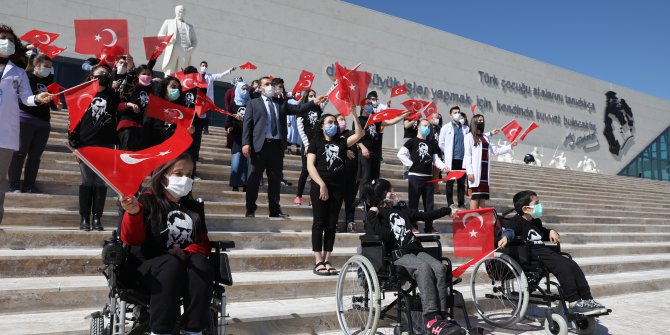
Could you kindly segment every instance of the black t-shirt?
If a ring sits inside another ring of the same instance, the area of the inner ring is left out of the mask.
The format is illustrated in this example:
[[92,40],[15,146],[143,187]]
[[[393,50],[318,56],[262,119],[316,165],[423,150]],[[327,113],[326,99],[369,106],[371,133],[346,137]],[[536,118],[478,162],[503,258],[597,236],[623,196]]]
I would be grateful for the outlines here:
[[418,133],[418,129],[419,121],[414,121],[412,126],[411,126],[408,128],[404,128],[404,133],[403,138],[414,138],[416,137]]
[[431,141],[422,139],[415,137],[408,140],[403,146],[408,149],[413,164],[409,170],[409,172],[428,175],[432,175],[433,155],[440,153],[439,149],[435,143]]
[[132,108],[127,108],[121,112],[119,116],[119,120],[126,120],[134,122],[141,124],[143,123],[143,119],[147,109],[149,101],[149,95],[154,93],[152,91],[151,85],[145,86],[138,85],[131,91],[129,99],[125,102],[129,102],[137,105],[141,108],[139,113],[135,113]]
[[319,136],[315,136],[310,143],[308,150],[308,154],[315,154],[316,158],[315,165],[320,177],[321,177],[328,187],[339,187],[344,185],[344,174],[347,146],[346,148],[347,139],[336,135],[331,141],[327,141]]
[[445,207],[428,212],[422,212],[404,207],[398,207],[388,208],[380,207],[377,214],[369,210],[366,216],[365,233],[373,235],[377,235],[381,237],[385,245],[387,251],[398,249],[417,253],[423,250],[421,243],[416,238],[411,230],[414,222],[418,221],[435,220],[451,213],[450,208]]
[[117,143],[118,136],[116,131],[117,121],[117,109],[120,100],[117,93],[111,90],[107,90],[102,92],[98,92],[91,102],[75,131],[78,135],[79,139],[79,146],[111,146]]
[[538,246],[544,245],[544,241],[548,241],[550,229],[544,228],[541,219],[533,219],[529,221],[517,214],[512,220],[508,220],[503,223],[503,227],[505,228],[514,230],[515,236],[522,238],[530,244]]
[[[382,148],[382,133],[380,133],[381,123],[375,123],[370,125],[364,130],[365,132],[363,138],[359,141],[372,153],[380,153]],[[359,120],[360,124],[364,127],[368,120],[369,116],[359,116]],[[355,127],[352,122],[352,130]]]
[[316,108],[300,114],[299,117],[301,117],[303,126],[304,132],[310,142],[315,135],[320,133],[319,124],[319,119],[321,118],[322,112],[321,108],[317,106]]
[[[35,95],[43,92],[47,92],[47,87],[53,83],[53,75],[49,75],[43,78],[36,76],[31,72],[27,74],[29,81],[30,86],[32,91]],[[36,106],[27,106],[19,101],[19,106],[21,110],[41,120],[48,122],[50,121],[50,104],[44,104]]]

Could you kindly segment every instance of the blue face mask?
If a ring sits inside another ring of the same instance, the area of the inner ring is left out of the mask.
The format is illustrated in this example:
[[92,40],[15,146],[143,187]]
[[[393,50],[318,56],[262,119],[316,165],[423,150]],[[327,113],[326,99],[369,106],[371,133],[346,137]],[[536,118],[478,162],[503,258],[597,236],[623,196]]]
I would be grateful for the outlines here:
[[430,127],[428,126],[421,126],[420,129],[420,135],[423,137],[427,137],[430,133]]
[[532,206],[528,206],[526,207],[531,207],[533,208],[533,212],[530,214],[532,218],[537,219],[538,219],[542,216],[543,212],[543,208],[541,203],[538,203]]
[[327,125],[326,126],[324,129],[324,134],[330,137],[332,137],[336,135],[339,127],[337,126],[339,125],[333,124],[332,123]]
[[373,114],[374,113],[374,109],[372,105],[369,104],[365,106],[365,111],[370,114]]
[[180,96],[181,93],[179,89],[168,89],[168,96],[167,94],[168,100],[173,101],[177,100]]

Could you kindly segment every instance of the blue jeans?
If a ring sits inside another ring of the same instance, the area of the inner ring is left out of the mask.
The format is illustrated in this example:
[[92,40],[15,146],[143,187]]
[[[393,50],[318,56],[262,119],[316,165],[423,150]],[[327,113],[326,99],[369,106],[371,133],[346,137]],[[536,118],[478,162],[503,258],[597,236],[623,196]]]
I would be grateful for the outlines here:
[[245,187],[247,183],[248,169],[248,159],[243,156],[242,152],[232,153],[231,163],[230,186],[235,187]]

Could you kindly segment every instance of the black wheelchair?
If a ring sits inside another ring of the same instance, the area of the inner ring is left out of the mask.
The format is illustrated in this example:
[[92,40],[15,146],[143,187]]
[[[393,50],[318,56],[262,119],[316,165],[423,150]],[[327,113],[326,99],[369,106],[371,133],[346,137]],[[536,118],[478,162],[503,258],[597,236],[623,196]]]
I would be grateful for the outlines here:
[[[568,309],[566,301],[560,286],[553,278],[538,256],[533,256],[530,251],[530,247],[521,239],[512,239],[500,253],[496,252],[494,257],[475,264],[471,279],[472,300],[476,309],[485,322],[494,326],[504,328],[513,326],[526,317],[530,305],[536,310],[544,310],[543,321],[544,329],[547,334],[564,335],[568,333],[568,321],[572,324],[573,330],[578,334],[593,334],[597,328],[596,317],[611,314],[611,308],[604,313],[586,316],[578,313],[573,313]],[[569,258],[573,258],[567,253],[560,251],[560,244],[547,246]],[[498,221],[506,220],[514,210],[510,210],[497,217]]]
[[[102,252],[102,259],[105,266],[99,270],[106,278],[110,290],[108,296],[109,300],[101,311],[96,311],[85,318],[90,318],[90,335],[131,335],[150,334],[149,321],[150,306],[148,293],[125,284],[122,278],[121,270],[126,257],[126,249],[118,237],[117,232],[113,231],[111,239],[104,242]],[[202,333],[213,335],[224,335],[227,322],[226,301],[227,297],[225,287],[233,284],[231,272],[226,251],[235,247],[235,243],[231,241],[211,241],[212,250],[209,256],[209,262],[214,272],[214,282],[212,299],[209,311],[209,325]],[[178,326],[172,333],[179,334],[180,330]]]
[[[361,241],[361,254],[352,256],[343,266],[337,279],[336,296],[337,317],[343,334],[424,334],[424,323],[420,298],[416,284],[404,268],[394,265],[393,258],[387,252],[382,241],[378,236],[364,235],[359,237]],[[444,263],[448,270],[447,274],[451,277],[451,263],[449,259],[442,257],[442,248],[439,235],[416,235],[428,253]],[[447,313],[452,319],[456,308],[461,309],[465,318],[467,330],[463,328],[463,334],[467,334],[471,328],[462,294],[452,288],[460,279],[453,281],[449,279],[449,306],[454,306]],[[482,331],[477,329],[477,333]]]

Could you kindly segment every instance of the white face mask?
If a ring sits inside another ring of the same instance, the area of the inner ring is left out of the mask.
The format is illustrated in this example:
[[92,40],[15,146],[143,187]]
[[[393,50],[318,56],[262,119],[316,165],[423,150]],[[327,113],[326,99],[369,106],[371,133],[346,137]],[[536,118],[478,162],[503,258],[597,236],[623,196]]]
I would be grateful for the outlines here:
[[275,95],[275,90],[274,86],[270,85],[268,86],[266,86],[263,90],[263,95],[264,95],[269,98],[273,98]]
[[186,176],[179,177],[179,176],[166,176],[168,179],[168,185],[164,188],[170,195],[176,198],[181,198],[185,196],[190,193],[192,189],[193,179]]
[[34,71],[34,74],[38,77],[43,78],[48,76],[51,72],[52,68],[46,67],[36,67]]
[[454,121],[459,121],[461,119],[461,115],[457,113],[458,114],[454,114],[453,113],[452,118]]
[[399,201],[397,196],[395,193],[389,192],[388,191],[386,198],[386,200],[392,204],[392,206],[396,206],[397,205]]
[[205,73],[206,73],[208,68],[205,66],[201,66],[200,68],[200,72],[204,74]]
[[127,73],[127,67],[123,65],[119,65],[118,67],[117,65],[117,74],[122,75]]
[[15,46],[13,42],[8,39],[0,39],[0,57],[8,57],[14,54],[15,52]]
[[463,125],[465,124],[465,120],[466,119],[462,118],[460,119],[459,120],[460,124]]

